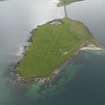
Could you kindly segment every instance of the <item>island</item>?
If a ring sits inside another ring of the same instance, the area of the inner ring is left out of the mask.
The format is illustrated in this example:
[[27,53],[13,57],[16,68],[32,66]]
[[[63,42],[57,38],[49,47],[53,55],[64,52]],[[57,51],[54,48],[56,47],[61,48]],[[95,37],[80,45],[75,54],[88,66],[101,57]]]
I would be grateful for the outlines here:
[[84,0],[57,0],[60,1],[58,4],[59,5],[65,6],[73,2],[82,1]]
[[[93,35],[90,32],[86,26],[81,22],[73,20],[66,16],[62,19],[56,19],[49,22],[38,27],[32,31],[32,35],[28,41],[30,43],[28,47],[24,48],[26,49],[23,57],[19,62],[16,67],[16,70],[19,76],[17,77],[21,77],[24,80],[28,81],[29,80],[39,81],[42,83],[47,80],[48,81],[50,80],[59,73],[61,68],[65,66],[66,66],[67,62],[71,62],[69,61],[78,54],[79,54],[80,50],[88,49],[88,45],[90,47],[97,48],[97,42]],[[86,46],[85,47],[85,48],[82,47]]]

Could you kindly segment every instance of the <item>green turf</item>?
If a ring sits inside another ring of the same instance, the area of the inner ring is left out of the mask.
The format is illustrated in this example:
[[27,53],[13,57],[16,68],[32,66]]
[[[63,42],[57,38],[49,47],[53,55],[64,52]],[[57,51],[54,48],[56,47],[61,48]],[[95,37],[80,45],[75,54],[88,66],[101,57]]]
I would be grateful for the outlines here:
[[25,55],[20,64],[21,65],[18,65],[17,69],[22,76],[26,79],[30,79],[33,77],[46,77],[48,76],[57,69],[69,59],[75,55],[75,54],[79,49],[82,44],[88,40],[90,40],[92,39],[92,35],[90,34],[88,30],[82,23],[65,18],[66,19],[62,19],[62,24],[52,24],[48,23],[41,26],[36,29],[38,30],[35,30],[31,33],[33,34],[32,39],[32,44],[28,51],[26,53],[26,57]]

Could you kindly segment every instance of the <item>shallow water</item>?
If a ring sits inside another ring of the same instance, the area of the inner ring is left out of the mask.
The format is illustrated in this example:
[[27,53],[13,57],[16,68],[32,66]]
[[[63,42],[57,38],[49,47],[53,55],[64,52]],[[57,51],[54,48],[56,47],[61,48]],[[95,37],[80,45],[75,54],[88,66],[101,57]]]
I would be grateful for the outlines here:
[[[105,53],[97,52],[81,52],[79,56],[75,59],[73,63],[68,65],[62,72],[59,77],[58,81],[54,82],[54,83],[51,87],[47,88],[44,88],[40,90],[40,95],[39,93],[35,93],[33,92],[37,89],[33,87],[33,89],[29,89],[28,93],[27,93],[30,100],[32,100],[33,103],[38,105],[66,105],[64,104],[69,105],[104,105],[105,101],[104,102],[105,92]],[[35,96],[38,96],[36,102],[35,99],[36,99]]]
[[[37,25],[42,24],[50,20],[57,18],[61,18],[64,16],[63,9],[64,8],[57,8],[56,5],[55,0],[37,0],[27,0],[29,1],[23,0],[10,0],[6,1],[0,2],[0,105],[66,105],[100,105],[104,105],[105,103],[104,99],[105,95],[105,54],[101,52],[83,52],[70,64],[63,70],[57,79],[59,80],[54,82],[53,82],[51,86],[46,88],[47,87],[39,87],[38,85],[34,84],[30,87],[27,89],[23,89],[14,87],[8,75],[8,68],[10,64],[17,61],[17,57],[16,54],[19,49],[26,41],[29,38],[31,30],[37,26]],[[105,18],[104,12],[105,6],[105,1],[103,0],[87,0],[80,2],[72,3],[71,6],[68,6],[68,15],[75,19],[79,20],[83,22],[88,26],[90,30],[103,45],[105,45],[105,38],[104,34],[105,32],[104,28],[105,24],[104,20]]]

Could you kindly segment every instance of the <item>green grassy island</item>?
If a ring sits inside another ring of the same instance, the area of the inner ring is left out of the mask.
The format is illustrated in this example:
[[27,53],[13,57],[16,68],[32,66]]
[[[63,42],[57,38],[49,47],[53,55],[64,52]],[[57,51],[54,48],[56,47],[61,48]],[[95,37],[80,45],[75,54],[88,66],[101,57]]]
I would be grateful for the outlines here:
[[94,41],[94,39],[93,37],[86,27],[80,22],[71,20],[72,19],[65,18],[64,19],[53,21],[40,26],[32,32],[32,43],[30,47],[29,47],[20,63],[17,67],[17,70],[22,77],[27,80],[28,79],[40,77],[41,78],[50,76],[55,70],[62,66],[65,62],[73,57],[79,50],[82,45],[87,41]]
[[84,0],[59,0],[60,2],[59,1],[58,6],[64,6],[65,4],[65,6],[69,4],[75,2],[82,1]]

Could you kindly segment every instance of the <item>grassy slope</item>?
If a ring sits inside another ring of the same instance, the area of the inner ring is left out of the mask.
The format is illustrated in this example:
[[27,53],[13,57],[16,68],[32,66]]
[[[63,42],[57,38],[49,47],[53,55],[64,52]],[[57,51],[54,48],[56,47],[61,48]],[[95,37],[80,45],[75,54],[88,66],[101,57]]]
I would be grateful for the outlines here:
[[30,79],[33,77],[45,77],[50,75],[54,70],[58,68],[63,64],[65,63],[65,61],[72,57],[77,51],[83,43],[87,40],[91,40],[92,38],[92,37],[87,29],[82,23],[67,19],[63,19],[61,20],[65,23],[57,25],[52,24],[45,24],[41,26],[36,30],[33,31],[32,44],[28,51],[27,51],[26,55],[21,62],[21,63],[17,68],[22,76],[26,79]]

